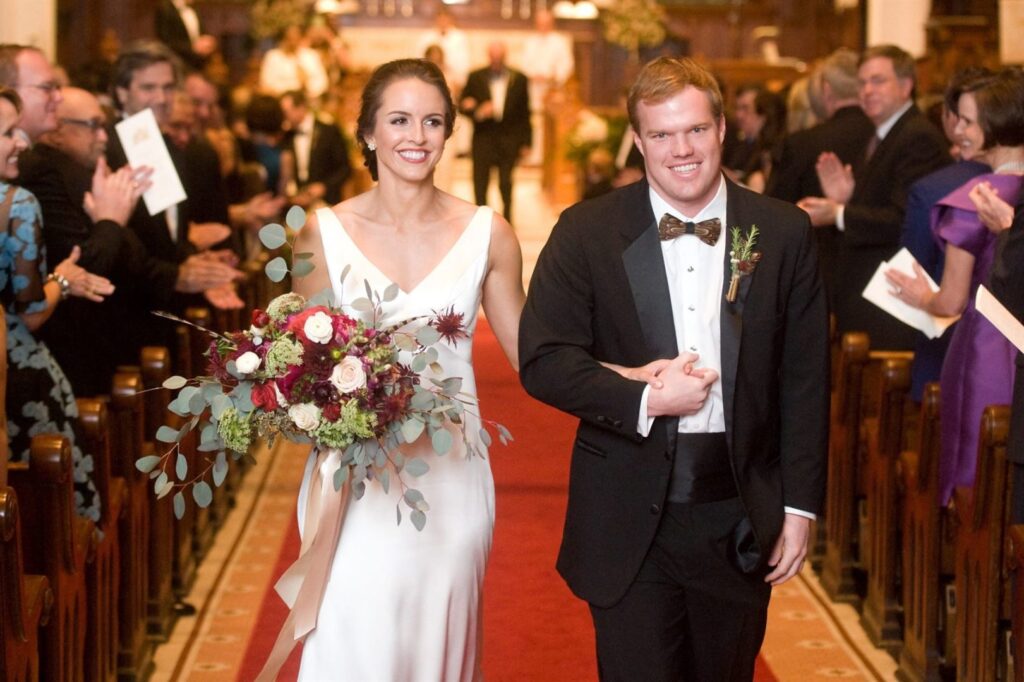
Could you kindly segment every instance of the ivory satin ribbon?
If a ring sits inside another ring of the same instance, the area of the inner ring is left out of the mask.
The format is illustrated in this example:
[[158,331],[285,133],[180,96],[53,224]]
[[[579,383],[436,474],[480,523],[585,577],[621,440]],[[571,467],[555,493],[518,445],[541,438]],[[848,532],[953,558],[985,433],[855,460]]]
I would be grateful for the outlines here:
[[255,682],[273,682],[297,642],[302,640],[316,628],[318,615],[348,502],[350,487],[348,480],[337,493],[333,489],[332,479],[323,474],[325,469],[331,472],[337,469],[341,452],[335,449],[323,449],[318,451],[309,488],[303,526],[303,535],[299,558],[285,571],[274,588],[291,610],[261,671]]

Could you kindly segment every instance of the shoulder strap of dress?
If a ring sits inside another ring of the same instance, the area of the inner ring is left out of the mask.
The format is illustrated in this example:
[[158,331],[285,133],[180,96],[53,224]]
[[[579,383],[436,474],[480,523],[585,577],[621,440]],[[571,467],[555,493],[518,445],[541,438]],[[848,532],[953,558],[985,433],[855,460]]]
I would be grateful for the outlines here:
[[316,210],[324,256],[331,282],[334,283],[334,289],[337,295],[342,294],[339,287],[341,271],[337,270],[339,262],[344,260],[338,256],[345,251],[344,239],[346,234],[337,216],[331,207],[324,207]]

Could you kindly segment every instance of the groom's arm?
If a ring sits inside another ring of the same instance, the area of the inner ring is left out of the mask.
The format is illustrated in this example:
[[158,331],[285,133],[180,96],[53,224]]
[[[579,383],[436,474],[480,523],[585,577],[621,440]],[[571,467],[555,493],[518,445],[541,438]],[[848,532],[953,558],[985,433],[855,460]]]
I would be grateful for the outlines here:
[[[533,397],[599,427],[638,441],[637,420],[645,383],[628,379],[601,364],[595,356],[594,319],[596,277],[612,277],[613,273],[592,273],[584,230],[563,213],[538,259],[521,319],[519,334],[520,376],[524,387]],[[601,324],[614,324],[612,320],[602,320]],[[599,358],[612,362],[619,358]]]
[[795,258],[785,316],[785,336],[780,371],[779,404],[781,408],[780,441],[784,503],[786,507],[820,514],[825,491],[829,410],[829,361],[827,306],[825,294],[818,270],[817,257],[810,226],[804,218],[792,249]]

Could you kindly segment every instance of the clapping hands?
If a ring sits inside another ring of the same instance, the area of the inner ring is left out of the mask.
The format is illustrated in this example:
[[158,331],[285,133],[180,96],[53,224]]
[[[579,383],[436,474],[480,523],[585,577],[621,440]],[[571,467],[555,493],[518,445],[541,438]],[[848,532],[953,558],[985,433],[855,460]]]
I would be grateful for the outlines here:
[[76,264],[82,254],[79,246],[75,245],[68,257],[58,264],[54,270],[68,281],[70,295],[87,299],[98,303],[103,301],[104,297],[114,292],[115,287],[107,278],[90,273]]
[[826,198],[838,204],[845,204],[849,202],[855,187],[855,183],[852,168],[849,164],[844,164],[835,153],[828,151],[820,155],[815,166],[816,172],[824,194]]
[[84,193],[83,208],[91,220],[95,223],[105,220],[109,220],[123,227],[127,225],[138,200],[152,185],[151,178],[153,170],[148,167],[134,169],[127,165],[114,172],[110,170],[104,158],[100,157],[94,171],[90,190]]

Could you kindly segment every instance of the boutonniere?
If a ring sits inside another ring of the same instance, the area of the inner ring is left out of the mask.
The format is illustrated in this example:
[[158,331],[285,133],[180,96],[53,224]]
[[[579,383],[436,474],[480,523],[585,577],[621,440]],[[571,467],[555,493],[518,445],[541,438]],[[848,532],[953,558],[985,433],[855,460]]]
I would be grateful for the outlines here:
[[731,279],[726,298],[731,303],[735,302],[737,297],[740,279],[753,273],[762,255],[761,251],[753,251],[759,232],[754,224],[744,236],[738,227],[732,227],[731,232],[730,261],[731,265]]

